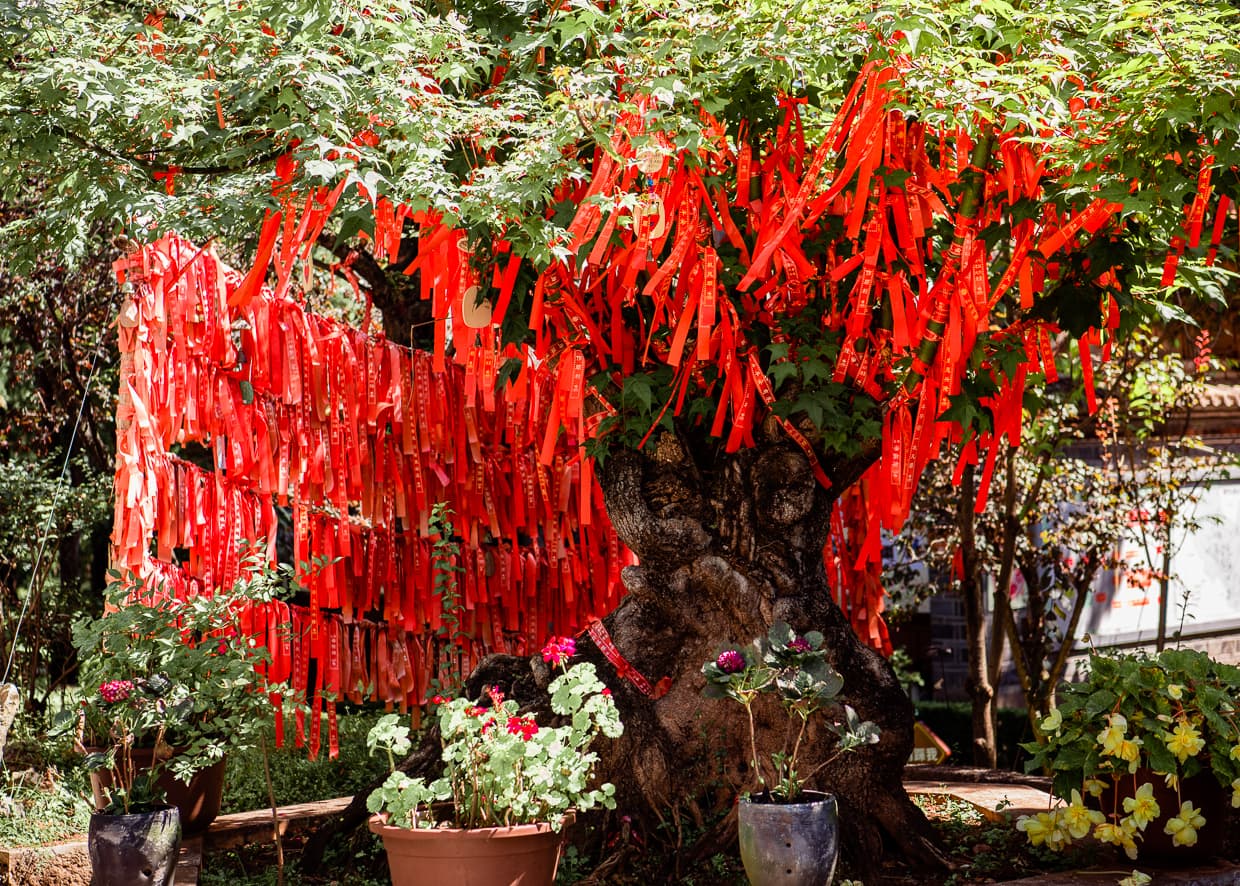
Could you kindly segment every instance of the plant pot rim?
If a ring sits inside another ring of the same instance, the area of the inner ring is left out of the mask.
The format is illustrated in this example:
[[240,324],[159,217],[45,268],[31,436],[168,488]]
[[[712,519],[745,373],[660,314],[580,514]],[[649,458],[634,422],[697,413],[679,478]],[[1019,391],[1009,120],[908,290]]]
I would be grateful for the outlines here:
[[[462,828],[439,826],[428,828],[410,828],[387,824],[387,813],[370,815],[368,824],[370,831],[381,836],[398,834],[410,835],[414,838],[420,837],[466,835],[482,838],[497,838],[555,831],[549,821],[503,826],[472,828]],[[570,811],[565,814],[563,825],[568,827],[575,819],[575,814]]]
[[783,807],[816,805],[827,802],[835,802],[836,798],[834,793],[810,790],[801,790],[797,801],[791,802],[782,801],[771,795],[744,795],[739,798],[739,802],[743,804],[767,806],[779,806]]
[[150,809],[138,812],[120,813],[116,813],[103,810],[94,810],[90,813],[91,819],[100,818],[114,819],[118,820],[145,817],[165,813],[169,811],[176,813],[179,817],[179,810],[175,805],[169,804],[159,804]]

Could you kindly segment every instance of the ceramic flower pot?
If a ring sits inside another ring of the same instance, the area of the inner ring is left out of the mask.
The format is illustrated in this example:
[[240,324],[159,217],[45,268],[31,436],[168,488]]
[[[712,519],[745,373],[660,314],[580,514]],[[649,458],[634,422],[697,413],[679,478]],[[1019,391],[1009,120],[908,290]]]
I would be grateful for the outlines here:
[[172,884],[179,853],[181,832],[178,812],[175,807],[165,806],[150,812],[117,815],[97,812],[91,815],[88,834],[88,849],[92,871],[91,886],[166,886]]
[[411,829],[389,826],[377,815],[369,821],[370,830],[382,838],[388,858],[393,886],[413,886],[417,884],[436,884],[458,886],[552,886],[555,880],[564,832],[557,833],[546,823],[494,828],[464,829],[439,828],[431,829]]
[[[195,773],[187,784],[178,780],[172,772],[165,768],[156,782],[164,791],[167,802],[179,810],[182,834],[189,836],[204,832],[220,813],[226,770],[226,758]],[[95,808],[102,811],[107,805],[105,790],[112,786],[112,772],[103,768],[90,773]],[[135,768],[141,773],[151,768],[154,752],[154,748],[134,748],[132,752]]]
[[833,879],[838,850],[838,816],[834,795],[806,791],[801,794],[802,802],[787,804],[762,801],[756,798],[741,798],[738,811],[738,828],[741,858],[751,886],[829,886]]

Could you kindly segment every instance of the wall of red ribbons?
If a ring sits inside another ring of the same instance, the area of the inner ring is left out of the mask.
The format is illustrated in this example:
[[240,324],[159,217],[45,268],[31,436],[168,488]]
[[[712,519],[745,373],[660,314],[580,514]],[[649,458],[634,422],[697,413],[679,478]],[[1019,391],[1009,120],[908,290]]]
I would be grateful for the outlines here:
[[[218,592],[240,578],[248,540],[266,540],[265,560],[274,559],[278,505],[291,511],[296,564],[325,558],[327,566],[303,572],[309,607],[280,606],[247,614],[254,621],[292,630],[288,644],[274,644],[271,676],[306,691],[316,712],[335,698],[368,698],[405,710],[423,703],[435,673],[442,601],[435,595],[428,519],[433,503],[449,502],[462,549],[457,559],[465,667],[489,650],[525,653],[539,648],[551,632],[572,634],[619,603],[621,568],[633,560],[609,526],[597,485],[583,469],[575,437],[565,436],[547,464],[539,460],[532,446],[547,398],[532,378],[525,398],[487,404],[464,393],[464,368],[450,364],[437,369],[434,358],[305,310],[287,296],[263,287],[240,305],[233,298],[245,279],[219,261],[210,247],[199,249],[169,235],[117,264],[118,276],[134,286],[119,321],[122,358],[113,560],[119,568],[161,580],[177,596]],[[210,448],[213,469],[207,470],[175,453],[192,442]]]

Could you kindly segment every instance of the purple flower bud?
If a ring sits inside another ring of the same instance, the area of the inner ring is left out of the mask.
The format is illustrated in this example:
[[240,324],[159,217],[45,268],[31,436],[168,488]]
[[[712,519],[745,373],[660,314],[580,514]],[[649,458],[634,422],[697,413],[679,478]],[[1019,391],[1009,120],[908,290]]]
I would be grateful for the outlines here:
[[805,637],[797,637],[788,643],[788,648],[794,652],[801,654],[809,653],[812,649],[810,642]]
[[744,657],[738,650],[730,649],[720,653],[716,660],[716,666],[723,672],[727,674],[733,674],[744,670],[746,666],[746,662]]

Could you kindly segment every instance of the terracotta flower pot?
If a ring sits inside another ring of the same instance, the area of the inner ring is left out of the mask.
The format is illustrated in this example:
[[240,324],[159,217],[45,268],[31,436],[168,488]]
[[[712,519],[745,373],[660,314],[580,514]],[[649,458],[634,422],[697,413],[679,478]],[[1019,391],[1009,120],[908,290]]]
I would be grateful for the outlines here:
[[742,797],[738,809],[738,834],[743,865],[750,883],[756,886],[828,886],[833,880],[838,850],[838,816],[834,795],[805,790],[799,803],[765,802]]
[[91,862],[92,886],[165,886],[172,883],[179,852],[181,831],[176,807],[166,806],[149,812],[118,815],[99,812],[92,814],[89,825],[88,850]]
[[382,838],[388,858],[393,886],[412,886],[416,884],[434,884],[458,886],[550,886],[554,884],[564,832],[557,833],[546,823],[493,828],[465,829],[440,828],[428,829],[412,829],[389,826],[377,815],[369,821],[370,830]]
[[[1207,771],[1181,781],[1178,799],[1176,790],[1165,783],[1165,776],[1141,767],[1133,777],[1122,777],[1117,787],[1105,790],[1099,798],[1099,809],[1108,814],[1116,810],[1123,815],[1123,799],[1133,797],[1137,787],[1146,783],[1153,785],[1153,796],[1160,809],[1160,817],[1149,824],[1137,841],[1139,862],[1157,866],[1174,866],[1208,860],[1220,853],[1227,830],[1226,823],[1229,801],[1229,791],[1221,786],[1211,772]],[[1191,846],[1175,846],[1172,836],[1165,833],[1164,827],[1168,820],[1179,813],[1180,802],[1190,802],[1205,819],[1205,825],[1197,831],[1197,842]]]
[[[165,791],[167,802],[179,810],[182,832],[188,836],[204,832],[220,813],[226,769],[226,759],[222,759],[216,764],[196,772],[187,784],[178,780],[170,770],[164,767],[156,783]],[[105,790],[112,786],[112,774],[109,769],[94,770],[90,775],[95,808],[102,811],[107,805]],[[135,767],[139,773],[149,770],[152,764],[154,748],[133,748],[132,754]]]

